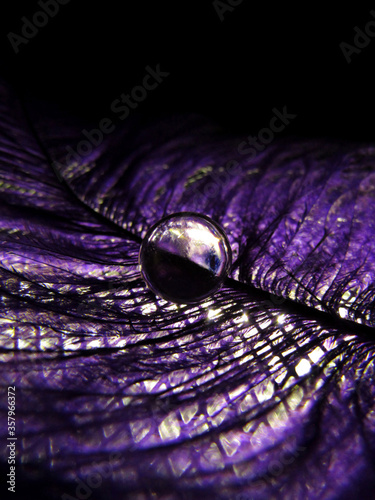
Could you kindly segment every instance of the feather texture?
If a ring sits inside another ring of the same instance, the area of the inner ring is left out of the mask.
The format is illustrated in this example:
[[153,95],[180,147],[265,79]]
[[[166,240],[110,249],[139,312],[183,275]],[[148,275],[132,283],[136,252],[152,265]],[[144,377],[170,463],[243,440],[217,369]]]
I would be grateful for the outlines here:
[[[6,84],[1,86],[0,121],[0,301],[1,384],[17,386],[17,452],[24,481],[37,480],[48,498],[77,497],[83,482],[93,498],[169,499],[206,497],[216,499],[318,499],[353,498],[354,492],[370,495],[374,485],[374,324],[375,230],[372,218],[375,204],[375,149],[369,145],[286,139],[273,143],[254,157],[239,154],[238,145],[243,138],[227,137],[218,127],[199,116],[181,116],[149,121],[138,119],[126,121],[85,156],[77,154],[77,147],[84,138],[82,124],[24,108]],[[149,227],[166,214],[192,210],[212,217],[225,228],[235,257],[232,273],[224,288],[200,304],[176,306],[154,296],[141,279],[138,264],[139,243]],[[47,473],[53,483],[42,483]]]

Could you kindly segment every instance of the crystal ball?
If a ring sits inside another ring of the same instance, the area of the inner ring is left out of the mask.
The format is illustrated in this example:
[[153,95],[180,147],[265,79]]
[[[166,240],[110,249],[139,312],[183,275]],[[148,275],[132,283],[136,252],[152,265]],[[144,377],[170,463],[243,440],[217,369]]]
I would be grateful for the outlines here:
[[142,276],[148,287],[158,296],[168,301],[176,303],[194,303],[199,302],[211,295],[221,287],[231,268],[231,249],[225,232],[218,224],[208,217],[197,213],[189,212],[181,212],[164,217],[149,229],[142,242],[139,254],[139,260]]

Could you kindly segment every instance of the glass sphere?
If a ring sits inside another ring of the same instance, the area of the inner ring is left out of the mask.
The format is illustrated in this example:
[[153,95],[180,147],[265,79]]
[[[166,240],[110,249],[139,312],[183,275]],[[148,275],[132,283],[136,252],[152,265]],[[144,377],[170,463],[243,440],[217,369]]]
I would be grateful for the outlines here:
[[221,287],[231,268],[231,249],[224,230],[216,223],[208,217],[192,212],[180,212],[165,217],[149,229],[141,245],[139,256],[139,262],[143,278],[150,289],[157,295],[166,300],[177,303],[193,303],[201,301],[215,292]]

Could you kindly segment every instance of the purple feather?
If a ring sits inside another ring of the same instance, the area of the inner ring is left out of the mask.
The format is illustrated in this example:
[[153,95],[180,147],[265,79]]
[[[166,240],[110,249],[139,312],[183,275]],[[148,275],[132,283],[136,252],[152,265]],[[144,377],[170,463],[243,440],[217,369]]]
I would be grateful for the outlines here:
[[[253,158],[237,151],[243,138],[228,137],[217,126],[196,115],[169,117],[158,120],[129,119],[84,156],[76,151],[90,126],[28,107],[28,112],[9,88],[2,84],[0,108],[0,288],[1,379],[4,395],[9,385],[16,387],[17,472],[20,481],[49,498],[67,498],[192,499],[298,499],[375,498],[374,314],[375,252],[375,148],[369,145],[316,140],[276,140]],[[234,262],[231,277],[221,290],[201,304],[178,306],[155,297],[142,280],[138,265],[139,243],[149,227],[168,213],[192,211],[207,215],[224,227],[232,248]],[[6,398],[1,398],[3,443],[6,437]],[[6,463],[5,446],[1,458]]]

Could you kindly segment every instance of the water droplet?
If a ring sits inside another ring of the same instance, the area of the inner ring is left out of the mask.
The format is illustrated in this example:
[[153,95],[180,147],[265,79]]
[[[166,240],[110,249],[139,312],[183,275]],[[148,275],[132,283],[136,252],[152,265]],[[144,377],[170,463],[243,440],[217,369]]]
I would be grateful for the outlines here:
[[139,261],[143,278],[150,289],[157,295],[166,300],[177,303],[193,303],[201,301],[215,292],[221,287],[230,270],[231,264],[231,249],[224,230],[216,223],[208,217],[193,212],[183,212],[170,215],[162,219],[149,229],[141,245],[139,256]]

